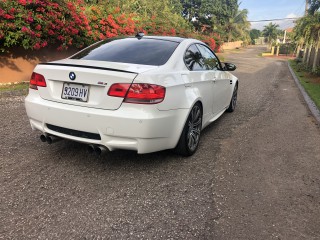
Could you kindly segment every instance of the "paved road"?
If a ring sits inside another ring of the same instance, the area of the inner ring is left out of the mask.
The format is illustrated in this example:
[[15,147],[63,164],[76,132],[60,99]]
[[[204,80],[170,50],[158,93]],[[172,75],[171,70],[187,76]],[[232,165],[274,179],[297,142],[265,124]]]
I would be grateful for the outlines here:
[[140,156],[128,151],[112,152],[100,158],[87,154],[85,145],[64,141],[49,145],[39,142],[37,133],[31,131],[25,112],[22,95],[0,97],[1,150],[0,155],[0,239],[272,239],[320,239],[320,129],[306,107],[284,61],[262,58],[257,54],[264,50],[258,47],[226,55],[227,60],[238,64],[238,70],[234,73],[240,78],[239,103],[237,110],[231,114],[224,114],[222,118],[204,130],[198,152],[190,158],[182,158],[168,151]]

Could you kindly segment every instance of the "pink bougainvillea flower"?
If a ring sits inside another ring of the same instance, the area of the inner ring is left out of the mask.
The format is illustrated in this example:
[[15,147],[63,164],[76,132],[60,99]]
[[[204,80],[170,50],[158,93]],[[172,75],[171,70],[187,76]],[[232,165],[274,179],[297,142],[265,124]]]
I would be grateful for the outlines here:
[[26,27],[24,25],[21,29],[22,32],[28,32],[30,30]]
[[29,15],[27,19],[25,20],[29,23],[31,23],[35,20],[32,18],[33,17]]
[[40,50],[41,46],[39,43],[36,43],[33,47],[33,48],[38,50],[39,48]]
[[6,19],[14,19],[14,16],[8,14],[4,14],[4,16],[2,16]]
[[20,0],[18,1],[21,5],[25,6],[27,4],[26,0]]

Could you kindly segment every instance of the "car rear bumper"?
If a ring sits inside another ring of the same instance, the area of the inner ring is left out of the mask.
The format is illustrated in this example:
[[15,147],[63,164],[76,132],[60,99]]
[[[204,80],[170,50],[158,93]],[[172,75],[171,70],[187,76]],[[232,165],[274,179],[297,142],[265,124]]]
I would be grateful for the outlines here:
[[25,100],[26,111],[29,118],[32,129],[40,130],[41,132],[76,141],[90,144],[94,144],[106,146],[109,150],[122,149],[134,150],[140,153],[146,153],[168,149],[175,147],[179,139],[185,121],[188,115],[188,109],[182,109],[166,111],[159,111],[155,105],[145,105],[129,104],[123,103],[121,107],[117,110],[109,110],[90,108],[54,102],[42,99],[36,91],[30,89],[29,94]]

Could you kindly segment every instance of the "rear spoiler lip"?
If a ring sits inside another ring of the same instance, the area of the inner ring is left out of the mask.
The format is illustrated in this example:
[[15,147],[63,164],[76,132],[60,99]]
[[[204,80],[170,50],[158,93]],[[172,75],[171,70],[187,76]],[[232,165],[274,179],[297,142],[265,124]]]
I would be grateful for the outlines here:
[[40,63],[37,65],[46,65],[61,66],[76,67],[81,68],[85,68],[94,69],[103,70],[119,72],[130,73],[135,74],[139,74],[136,72],[134,72],[123,70],[111,68],[100,67],[84,65],[69,64],[59,63]]

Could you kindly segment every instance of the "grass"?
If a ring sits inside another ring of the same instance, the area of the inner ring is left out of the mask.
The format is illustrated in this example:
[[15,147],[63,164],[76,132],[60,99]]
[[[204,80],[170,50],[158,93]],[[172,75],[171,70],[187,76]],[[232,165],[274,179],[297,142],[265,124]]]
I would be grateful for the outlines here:
[[0,92],[17,91],[23,90],[27,90],[29,86],[29,83],[19,83],[17,84],[10,84],[0,85]]
[[320,77],[312,74],[306,71],[298,70],[297,63],[293,60],[289,60],[290,65],[298,78],[301,84],[304,88],[310,97],[314,102],[318,108],[319,110],[320,108]]

